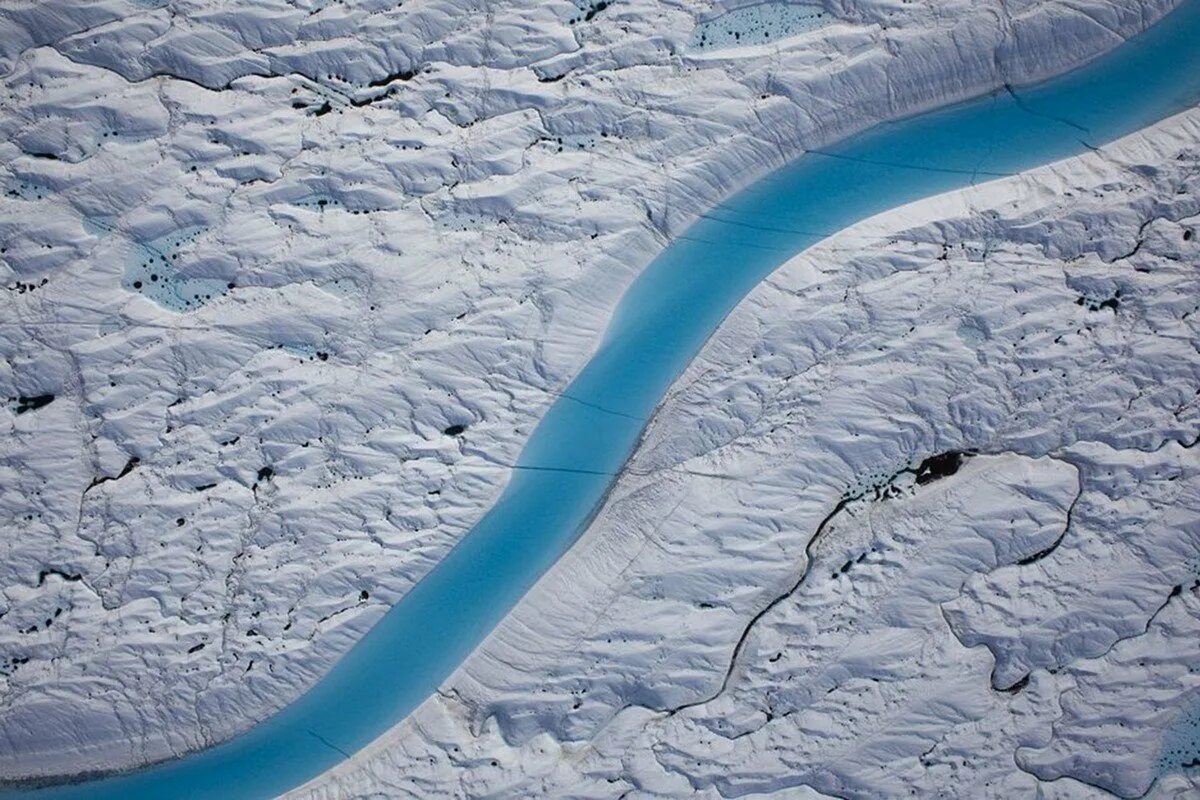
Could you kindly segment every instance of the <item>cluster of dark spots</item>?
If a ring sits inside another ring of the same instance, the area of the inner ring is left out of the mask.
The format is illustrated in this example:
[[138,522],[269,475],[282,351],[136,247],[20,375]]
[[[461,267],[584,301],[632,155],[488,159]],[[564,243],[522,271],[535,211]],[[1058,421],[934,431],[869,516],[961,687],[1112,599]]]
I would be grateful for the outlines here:
[[[855,558],[849,559],[841,566],[837,572],[831,574],[831,579],[837,579],[839,575],[844,575],[850,571],[852,567],[865,561],[868,551],[864,551]],[[870,552],[876,552],[876,548],[872,548]]]
[[458,436],[465,432],[466,426],[458,424],[447,426],[443,431],[443,433],[448,436]]
[[[6,192],[7,196],[18,199],[22,198],[22,193],[15,189],[11,189]],[[45,198],[41,191],[35,190],[34,196],[37,201]]]
[[27,292],[31,292],[44,286],[49,282],[49,277],[43,277],[38,283],[18,281],[8,284],[4,287],[9,291],[14,291],[19,294],[23,294]]
[[56,396],[53,394],[43,394],[32,396],[21,396],[16,399],[14,412],[18,415],[44,407],[54,401]]
[[1120,304],[1121,291],[1119,289],[1115,291],[1113,296],[1102,300],[1098,300],[1084,296],[1077,297],[1076,305],[1083,306],[1089,311],[1095,312],[1106,308],[1111,310],[1115,313],[1117,312]]
[[573,25],[583,21],[591,21],[601,12],[608,8],[610,4],[609,0],[599,0],[586,8],[586,10],[580,9],[583,13],[581,17],[573,17],[568,20],[568,24]]
[[915,471],[915,480],[918,485],[924,485],[939,479],[955,474],[962,465],[964,458],[964,454],[957,451],[951,451],[935,455],[927,458],[919,464]]
[[10,675],[20,666],[29,662],[31,658],[24,656],[20,657],[14,656],[0,661],[0,675]]
[[[61,607],[57,607],[52,616],[44,619],[44,629],[49,629],[55,620],[62,614],[63,610]],[[36,633],[39,629],[38,624],[34,624],[21,631],[22,633],[29,634]]]

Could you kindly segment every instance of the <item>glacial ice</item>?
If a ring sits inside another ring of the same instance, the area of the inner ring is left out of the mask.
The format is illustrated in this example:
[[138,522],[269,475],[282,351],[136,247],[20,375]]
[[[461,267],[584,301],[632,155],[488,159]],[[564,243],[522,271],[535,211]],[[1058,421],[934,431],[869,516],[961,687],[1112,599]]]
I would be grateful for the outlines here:
[[[829,25],[772,45],[688,53],[694,32],[714,11],[709,3],[616,2],[601,8],[554,2],[255,3],[23,0],[0,8],[0,206],[0,266],[5,284],[0,397],[56,399],[22,414],[9,402],[0,472],[0,740],[0,776],[11,779],[130,767],[215,743],[249,726],[303,691],[468,530],[499,493],[530,429],[594,346],[622,290],[667,240],[717,199],[797,155],[881,121],[1060,72],[1110,48],[1170,10],[1172,1],[828,3]],[[671,554],[671,570],[631,572],[634,627],[578,631],[584,612],[548,604],[541,588],[494,639],[460,674],[453,690],[396,731],[404,751],[436,762],[409,773],[431,792],[535,774],[603,795],[634,776],[647,791],[752,780],[712,759],[705,774],[690,774],[682,756],[708,729],[700,707],[654,728],[664,706],[695,700],[721,670],[736,630],[768,590],[792,574],[805,524],[846,487],[892,476],[920,442],[942,453],[920,420],[969,420],[977,431],[1012,431],[1012,453],[967,459],[962,476],[991,464],[1061,477],[1067,463],[1104,464],[1104,453],[1067,451],[1069,442],[1103,426],[1118,471],[1128,454],[1191,435],[1192,359],[1183,332],[1147,344],[1124,313],[1100,305],[1116,296],[1109,260],[1132,249],[1145,206],[1164,210],[1140,232],[1138,259],[1166,259],[1119,300],[1162,327],[1195,296],[1168,262],[1195,257],[1190,187],[1159,138],[1121,150],[1140,163],[1124,172],[1099,157],[1004,185],[1023,203],[1021,220],[992,194],[968,196],[1013,222],[981,220],[946,199],[921,206],[923,241],[892,243],[839,278],[854,282],[902,268],[891,284],[842,286],[864,304],[848,305],[828,286],[809,305],[731,318],[705,355],[737,350],[734,334],[787,342],[794,314],[815,320],[799,352],[832,356],[849,327],[875,322],[898,358],[933,286],[899,288],[942,250],[964,270],[963,295],[990,277],[1031,294],[968,310],[916,344],[964,364],[1000,364],[992,389],[1055,411],[1023,416],[975,396],[910,408],[911,433],[820,474],[845,479],[798,500],[792,488],[702,487],[729,508],[710,521],[681,504],[689,538],[666,523],[646,552]],[[947,607],[938,653],[965,651],[984,683],[1033,675],[1012,702],[1063,694],[1077,659],[1129,649],[1163,587],[1164,553],[1132,547],[1143,565],[1122,584],[1115,567],[1065,600],[1100,603],[1104,623],[1068,653],[1047,640],[1074,617],[1048,602],[1015,633],[990,614],[1030,573],[1009,560]],[[619,573],[637,508],[655,514],[689,490],[681,453],[744,437],[777,403],[776,376],[729,370],[721,388],[688,373],[632,468],[667,477],[620,489],[585,545],[546,581],[586,562],[586,579],[560,602],[583,602]],[[1028,737],[982,721],[979,736],[1020,747],[1018,783],[1102,770],[1077,758],[1107,720],[1100,712],[1033,726]],[[1098,364],[1062,385],[1020,348],[1052,345],[1012,313],[1050,300],[1127,373]],[[518,624],[552,655],[567,632],[579,633],[577,659],[555,663],[493,655]],[[422,726],[460,747],[500,753],[447,779],[448,751],[412,732]],[[998,507],[1051,516],[1061,495],[1026,497],[1014,477],[993,497]],[[789,540],[731,538],[745,504],[764,504],[754,523]],[[153,256],[165,257],[186,288],[144,292]],[[742,309],[754,309],[794,272],[822,272],[815,254],[768,282]],[[790,480],[802,459],[767,442],[759,456]],[[1045,557],[1032,584],[1042,595],[1073,568]],[[979,718],[999,701],[983,690],[946,719]],[[1037,206],[1068,187],[1091,198],[1077,210]],[[587,761],[627,741],[629,771]],[[1188,473],[1188,453],[1166,449],[1152,468]],[[963,481],[958,474],[912,492],[917,505]],[[808,380],[833,381],[837,365],[810,358]],[[506,660],[535,676],[542,693],[497,667]],[[1037,282],[990,272],[1040,263]],[[326,787],[367,780],[354,761]],[[813,440],[846,455],[850,432]],[[1196,138],[1188,117],[1158,135]],[[636,750],[645,729],[661,734],[659,750]],[[1093,419],[1073,410],[1086,394],[1099,396]],[[921,384],[934,394],[948,379],[932,367]],[[1145,199],[1136,210],[1104,181]],[[1148,773],[1128,769],[1118,779],[1140,787]],[[913,735],[926,742],[941,723],[932,718]],[[1153,620],[1176,625],[1177,602]],[[794,396],[792,414],[817,413]]]
[[[289,797],[396,796],[748,796],[805,789],[836,797],[924,796],[1187,797],[1200,788],[1192,759],[1200,593],[1200,475],[1195,334],[1200,112],[1191,110],[1094,153],[893,210],[835,235],[782,267],[745,299],[677,381],[594,525],[433,698],[376,743]],[[1082,287],[1121,289],[1118,309],[1078,305]],[[920,470],[929,457],[961,453],[956,469]]]

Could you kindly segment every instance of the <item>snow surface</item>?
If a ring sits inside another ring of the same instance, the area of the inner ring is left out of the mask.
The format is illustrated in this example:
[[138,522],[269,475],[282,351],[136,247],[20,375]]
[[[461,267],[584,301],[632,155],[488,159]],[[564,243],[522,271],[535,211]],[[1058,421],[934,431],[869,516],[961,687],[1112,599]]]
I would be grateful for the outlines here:
[[1198,756],[1196,698],[1200,696],[1200,370],[1195,319],[1200,302],[1200,110],[1196,108],[1088,155],[897,209],[847,229],[784,265],[740,304],[673,388],[602,512],[583,537],[430,701],[376,743],[290,797],[729,797],[808,790],[835,797],[1165,797],[1195,797],[1200,774],[1180,768]]
[[[671,235],[723,195],[799,153],[883,120],[1062,71],[1114,46],[1170,9],[1173,0],[829,2],[823,26],[775,44],[697,53],[688,43],[715,8],[697,0],[579,5],[558,0],[250,3],[21,0],[0,7],[0,268],[5,286],[0,381],[7,432],[0,449],[0,776],[7,779],[128,767],[219,742],[302,693],[489,508],[538,416],[586,359],[621,292]],[[1005,657],[1004,675],[1050,663],[1054,650],[984,625],[976,604],[995,603],[996,587],[981,585],[954,607],[961,620]],[[650,706],[694,695],[729,648],[697,639],[689,674],[643,693]],[[795,567],[795,551],[747,543],[756,556],[710,581],[774,584]],[[762,593],[748,590],[706,612],[702,629],[735,628]],[[1103,303],[1111,283],[1103,274],[1077,277],[1071,291]],[[1066,762],[1045,749],[1029,751],[1030,766],[1049,775]],[[1141,368],[1190,373],[1186,354],[1142,363]],[[962,329],[982,348],[991,335],[985,314]],[[597,692],[572,719],[605,719]],[[742,417],[716,418],[705,429],[733,433]],[[913,444],[876,422],[898,453]],[[751,485],[720,491],[766,503]],[[668,657],[645,644],[645,665]],[[1134,592],[1129,610],[1155,598]]]

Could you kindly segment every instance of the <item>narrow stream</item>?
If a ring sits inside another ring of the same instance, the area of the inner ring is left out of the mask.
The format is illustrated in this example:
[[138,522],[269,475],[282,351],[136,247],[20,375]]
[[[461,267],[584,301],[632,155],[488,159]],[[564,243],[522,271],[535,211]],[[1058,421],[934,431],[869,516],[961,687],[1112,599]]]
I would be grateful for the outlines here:
[[650,264],[621,301],[600,348],[535,430],[503,495],[477,526],[310,691],[269,719],[224,744],[136,772],[64,786],[0,792],[0,798],[107,800],[249,800],[270,797],[305,783],[386,731],[432,694],[579,535],[633,449],[644,424],[674,380],[742,297],[788,258],[830,234],[871,215],[914,200],[1065,158],[1137,130],[1195,103],[1200,94],[1200,0],[1190,0],[1153,29],[1082,69],[1034,88],[999,94],[881,127],[827,150],[808,154],[712,209]]

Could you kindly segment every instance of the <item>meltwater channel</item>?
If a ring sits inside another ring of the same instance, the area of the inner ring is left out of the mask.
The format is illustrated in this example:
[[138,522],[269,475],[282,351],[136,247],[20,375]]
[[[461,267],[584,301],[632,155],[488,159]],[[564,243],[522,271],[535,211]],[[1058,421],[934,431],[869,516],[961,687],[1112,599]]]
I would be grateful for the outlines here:
[[711,210],[666,249],[637,278],[621,302],[597,352],[535,429],[502,496],[476,527],[304,696],[247,732],[218,746],[130,773],[47,788],[0,791],[0,798],[107,800],[259,800],[296,788],[370,742],[427,699],[579,535],[637,442],[645,420],[716,327],[747,292],[792,255],[858,220],[910,201],[1055,161],[1137,130],[1195,103],[1200,95],[1200,0],[1190,0],[1148,31],[1075,72],[1017,93],[1002,91],[965,104],[884,125],[830,149],[807,154]]

